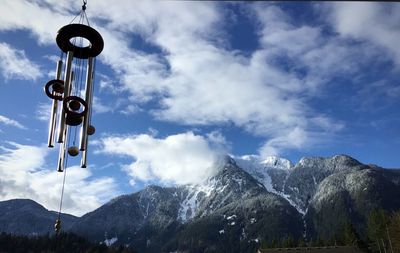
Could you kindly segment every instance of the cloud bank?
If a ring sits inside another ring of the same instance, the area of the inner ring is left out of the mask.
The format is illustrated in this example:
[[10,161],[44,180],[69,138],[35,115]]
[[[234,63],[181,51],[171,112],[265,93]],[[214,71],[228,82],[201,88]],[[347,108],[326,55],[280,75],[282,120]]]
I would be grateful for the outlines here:
[[[35,146],[23,145],[15,143],[8,143],[8,147],[4,146],[0,146],[0,201],[18,198],[28,198],[34,200],[52,210],[58,211],[61,191],[62,174],[53,169],[47,169],[45,159],[48,153],[48,148],[43,146]],[[66,182],[64,199],[62,211],[68,213],[80,216],[98,207],[106,201],[118,194],[116,185],[113,179],[105,177],[89,180],[91,173],[89,170],[78,167],[70,167],[68,171]]]
[[339,34],[343,37],[374,44],[376,46],[382,48],[386,51],[386,56],[392,59],[399,68],[400,64],[400,50],[398,46],[398,42],[400,38],[400,31],[398,27],[400,20],[400,6],[396,4],[368,3],[333,3],[329,5],[324,5],[320,8],[327,14],[330,23]]
[[215,132],[208,137],[196,135],[192,132],[180,133],[182,134],[171,135],[165,138],[157,138],[147,134],[124,136],[111,136],[103,138],[100,143],[99,152],[107,154],[128,156],[134,160],[131,163],[123,165],[123,169],[132,177],[131,184],[138,180],[146,182],[160,181],[165,184],[177,184],[198,183],[213,174],[215,169],[214,164],[218,158],[218,154],[223,153],[222,149],[224,140],[221,140]]

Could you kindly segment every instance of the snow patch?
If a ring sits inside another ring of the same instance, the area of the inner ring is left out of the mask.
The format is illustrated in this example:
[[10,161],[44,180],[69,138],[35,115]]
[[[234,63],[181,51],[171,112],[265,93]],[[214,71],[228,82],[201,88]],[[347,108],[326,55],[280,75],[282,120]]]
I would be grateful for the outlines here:
[[107,246],[111,246],[112,245],[119,240],[118,239],[117,237],[116,237],[112,237],[114,238],[104,240],[104,244]]
[[182,222],[186,222],[187,220],[191,219],[196,215],[200,202],[200,196],[203,195],[206,197],[209,197],[214,189],[220,191],[222,190],[220,189],[216,189],[215,184],[216,186],[216,179],[212,179],[207,181],[203,184],[193,185],[187,185],[188,192],[185,199],[182,201],[178,212],[178,219],[182,221]]
[[259,243],[259,238],[254,238],[256,239],[251,239],[247,242],[254,242]]
[[232,215],[227,217],[226,219],[228,220],[232,220],[237,218],[238,217],[234,214]]
[[290,161],[286,159],[273,156],[268,157],[263,160],[261,160],[259,156],[251,155],[245,155],[247,156],[236,157],[234,158],[238,166],[247,172],[257,180],[265,187],[268,192],[274,193],[282,197],[288,201],[290,205],[296,208],[296,210],[304,216],[305,215],[305,211],[291,199],[289,195],[275,189],[272,184],[272,180],[268,172],[269,170],[274,169],[279,169],[288,171],[294,168],[294,165]]

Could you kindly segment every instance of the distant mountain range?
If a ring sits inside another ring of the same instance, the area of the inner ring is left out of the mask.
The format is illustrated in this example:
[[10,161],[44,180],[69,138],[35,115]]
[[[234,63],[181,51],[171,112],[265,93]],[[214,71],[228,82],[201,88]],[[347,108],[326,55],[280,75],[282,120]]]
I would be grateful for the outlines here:
[[[303,158],[295,165],[283,158],[273,157],[261,161],[257,156],[227,157],[218,166],[217,173],[200,184],[164,188],[157,186],[150,186],[136,193],[117,197],[99,208],[78,218],[70,215],[62,215],[63,228],[98,242],[129,244],[140,252],[253,252],[261,243],[284,238],[330,238],[341,233],[345,223],[351,222],[360,234],[365,237],[367,217],[372,210],[380,208],[390,211],[400,209],[400,169],[386,169],[373,165],[365,165],[346,155],[339,155],[329,158]],[[29,200],[8,200],[0,203],[0,231],[19,234],[41,234],[53,231],[56,214]]]

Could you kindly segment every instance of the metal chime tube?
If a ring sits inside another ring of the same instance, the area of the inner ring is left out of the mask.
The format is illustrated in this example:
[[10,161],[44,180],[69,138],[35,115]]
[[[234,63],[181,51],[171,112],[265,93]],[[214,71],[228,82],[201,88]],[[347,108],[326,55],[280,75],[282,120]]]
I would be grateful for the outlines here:
[[[54,136],[56,128],[56,122],[58,105],[58,101],[57,99],[53,99],[52,103],[52,107],[51,112],[49,129],[48,140],[48,147],[54,147]],[[58,80],[60,80],[61,76],[61,71],[63,63],[60,59],[57,63],[56,71],[56,75],[55,79]]]
[[[72,67],[73,53],[72,51],[68,51],[67,56],[66,63],[64,81],[65,79],[64,86],[64,95],[63,97],[64,99],[70,95],[71,85],[71,81],[72,77],[71,72]],[[62,143],[66,140],[65,139],[64,131],[66,127],[66,114],[62,104],[61,107],[61,113],[59,122],[60,122],[59,126],[58,139],[58,143]]]
[[87,148],[86,150],[82,151],[81,166],[81,168],[86,168],[87,166]]
[[85,100],[87,104],[88,108],[88,112],[84,118],[83,125],[81,128],[80,137],[81,137],[80,142],[80,149],[81,151],[85,151],[87,147],[88,135],[89,118],[91,113],[92,93],[93,68],[94,64],[94,60],[93,56],[88,58],[87,70],[86,79],[85,96]]
[[[61,144],[60,147],[58,162],[57,169],[58,167],[58,172],[62,172],[64,171],[65,161],[67,145],[67,141],[63,141],[65,142]],[[67,125],[64,129],[64,133],[63,134],[65,140],[67,134],[68,128],[68,126]]]

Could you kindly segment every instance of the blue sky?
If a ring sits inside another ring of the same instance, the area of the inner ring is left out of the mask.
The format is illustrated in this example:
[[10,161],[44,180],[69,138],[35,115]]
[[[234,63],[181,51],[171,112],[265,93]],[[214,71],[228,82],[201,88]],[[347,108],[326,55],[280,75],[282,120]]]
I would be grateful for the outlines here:
[[[346,153],[364,163],[371,163],[390,168],[400,168],[400,124],[400,50],[398,46],[400,39],[400,6],[395,3],[267,3],[163,1],[121,1],[114,5],[105,0],[88,1],[87,14],[92,26],[102,34],[105,41],[104,52],[97,58],[93,123],[98,131],[90,140],[89,167],[85,169],[78,168],[79,158],[70,158],[69,163],[64,211],[80,215],[121,194],[134,192],[149,184],[164,185],[194,183],[212,174],[213,163],[220,154],[243,155],[254,154],[261,158],[273,155],[284,157],[295,163],[303,156],[329,156]],[[50,149],[46,147],[50,100],[43,92],[43,85],[54,76],[55,62],[60,52],[54,40],[59,28],[69,23],[80,10],[81,2],[46,0],[24,1],[4,0],[0,12],[0,157],[0,200],[15,198],[32,198],[50,209],[57,209],[60,191],[61,174],[56,173],[57,148]]]

